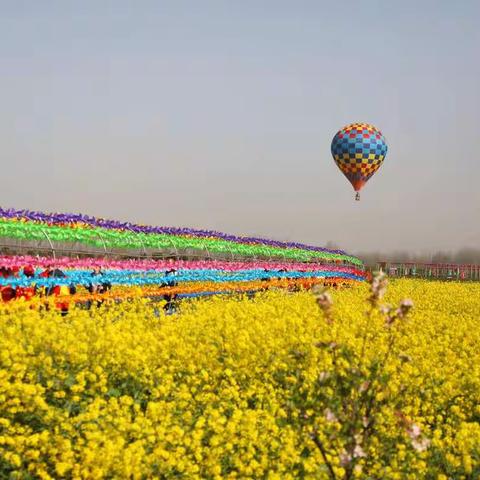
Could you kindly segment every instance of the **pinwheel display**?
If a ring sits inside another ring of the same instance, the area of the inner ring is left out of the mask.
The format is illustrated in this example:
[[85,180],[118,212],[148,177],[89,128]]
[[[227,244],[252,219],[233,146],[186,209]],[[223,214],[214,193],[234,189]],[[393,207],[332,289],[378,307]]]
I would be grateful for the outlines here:
[[[82,215],[46,214],[22,210],[0,209],[0,245],[13,242],[19,250],[25,244],[31,250],[37,242],[48,241],[55,255],[55,246],[70,249],[69,245],[83,248],[82,254],[90,254],[90,258],[74,258],[70,256],[52,257],[13,255],[0,257],[0,288],[5,302],[19,296],[27,299],[33,294],[46,295],[73,295],[82,299],[92,295],[118,299],[136,296],[162,296],[167,299],[177,295],[196,295],[261,290],[272,286],[286,288],[309,287],[317,283],[334,282],[356,282],[364,279],[363,265],[360,260],[340,250],[333,250],[296,243],[275,241],[253,237],[227,235],[220,232],[164,227],[153,227],[95,218]],[[192,250],[201,256],[201,260],[191,260]],[[169,252],[170,259],[157,259],[163,252]],[[103,257],[96,256],[103,251]]]

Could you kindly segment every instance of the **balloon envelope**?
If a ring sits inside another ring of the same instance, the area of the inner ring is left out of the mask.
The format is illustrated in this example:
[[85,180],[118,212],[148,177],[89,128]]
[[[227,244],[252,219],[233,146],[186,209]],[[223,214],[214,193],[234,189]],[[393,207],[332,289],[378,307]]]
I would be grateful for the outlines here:
[[369,124],[361,123],[354,123],[346,126],[337,132],[332,141],[331,148],[331,152],[338,167],[351,183],[357,193],[380,167],[386,155],[388,148],[383,135],[377,128]]

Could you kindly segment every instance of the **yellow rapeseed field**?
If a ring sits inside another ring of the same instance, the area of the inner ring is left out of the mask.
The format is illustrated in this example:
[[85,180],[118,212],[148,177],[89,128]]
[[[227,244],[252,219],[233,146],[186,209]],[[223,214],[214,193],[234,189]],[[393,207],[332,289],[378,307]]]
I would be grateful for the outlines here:
[[162,309],[142,298],[90,309],[74,308],[63,318],[56,310],[44,311],[24,301],[0,312],[0,478],[24,479],[41,478],[109,479],[180,478],[246,478],[291,479],[295,478],[444,479],[480,479],[480,285],[406,280],[392,281],[384,298],[381,278],[371,291],[368,284],[331,292],[333,302],[323,293],[273,291],[257,294],[252,300],[244,296],[214,298],[181,303],[179,313],[165,316]]

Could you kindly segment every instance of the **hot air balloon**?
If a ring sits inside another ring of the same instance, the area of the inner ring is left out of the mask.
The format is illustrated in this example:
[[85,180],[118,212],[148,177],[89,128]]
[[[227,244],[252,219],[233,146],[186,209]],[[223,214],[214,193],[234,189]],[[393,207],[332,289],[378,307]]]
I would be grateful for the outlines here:
[[383,135],[377,128],[369,124],[361,123],[354,123],[346,126],[337,132],[332,141],[331,148],[331,152],[338,167],[351,183],[356,193],[355,200],[360,200],[360,190],[370,178],[380,167],[386,155],[388,148]]

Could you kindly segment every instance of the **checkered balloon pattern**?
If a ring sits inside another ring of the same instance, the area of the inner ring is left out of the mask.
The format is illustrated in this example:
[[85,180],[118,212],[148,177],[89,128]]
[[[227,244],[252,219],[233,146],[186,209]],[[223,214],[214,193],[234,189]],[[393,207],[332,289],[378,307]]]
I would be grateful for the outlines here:
[[373,126],[365,123],[353,123],[341,129],[332,140],[331,149],[332,154],[337,165],[350,182],[357,193],[370,178],[380,167],[386,155],[388,148],[386,144],[385,139],[381,132]]

